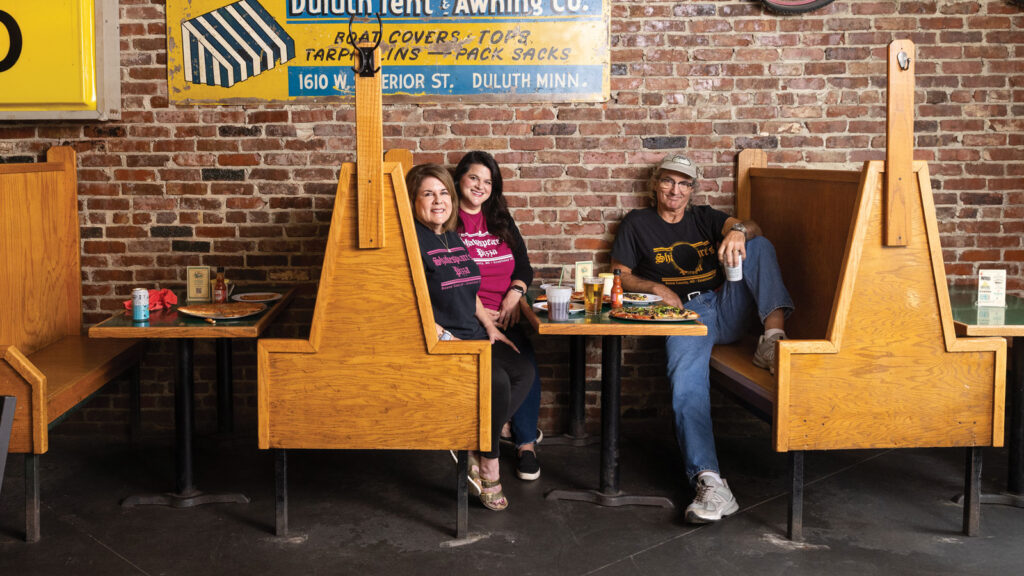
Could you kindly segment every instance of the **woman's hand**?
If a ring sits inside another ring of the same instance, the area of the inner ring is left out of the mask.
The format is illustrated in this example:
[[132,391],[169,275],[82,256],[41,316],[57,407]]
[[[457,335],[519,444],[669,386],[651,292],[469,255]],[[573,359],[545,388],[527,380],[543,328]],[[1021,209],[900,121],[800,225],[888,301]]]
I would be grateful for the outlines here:
[[510,289],[506,294],[501,304],[496,318],[496,322],[500,328],[505,329],[518,323],[520,319],[520,309],[519,304],[522,297],[521,293],[515,290]]
[[493,345],[497,340],[506,344],[518,353],[520,353],[519,349],[498,329],[496,325],[492,324],[488,327],[485,327],[490,341]]

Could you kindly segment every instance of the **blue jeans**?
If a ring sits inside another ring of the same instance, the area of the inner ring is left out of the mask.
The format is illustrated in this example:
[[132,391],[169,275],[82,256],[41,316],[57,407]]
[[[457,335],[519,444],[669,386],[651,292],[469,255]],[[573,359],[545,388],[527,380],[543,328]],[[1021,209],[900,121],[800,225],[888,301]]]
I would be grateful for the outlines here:
[[527,396],[511,418],[511,429],[513,441],[517,449],[526,444],[535,443],[537,436],[540,403],[541,399],[541,383],[535,353],[531,341],[517,324],[505,331],[506,336],[518,347],[522,355],[528,359],[534,369],[534,379]]
[[684,457],[686,474],[691,483],[701,471],[719,472],[710,409],[709,386],[710,357],[713,345],[737,341],[754,321],[754,311],[762,324],[767,316],[776,309],[784,309],[787,317],[793,308],[793,303],[782,281],[774,247],[767,239],[759,236],[746,242],[747,256],[743,263],[743,280],[736,282],[725,282],[720,290],[704,293],[683,304],[686,308],[698,313],[708,329],[707,336],[669,336],[666,341],[668,375],[672,388],[677,440]]

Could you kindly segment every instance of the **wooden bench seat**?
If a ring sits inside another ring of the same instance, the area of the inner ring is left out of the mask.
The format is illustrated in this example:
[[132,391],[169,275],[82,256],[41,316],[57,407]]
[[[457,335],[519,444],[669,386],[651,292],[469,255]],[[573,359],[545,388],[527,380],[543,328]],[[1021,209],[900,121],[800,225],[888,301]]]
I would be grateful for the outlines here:
[[48,451],[49,430],[109,382],[127,372],[131,380],[132,430],[138,425],[138,368],[145,344],[136,340],[93,340],[82,334],[80,258],[75,154],[70,147],[51,148],[46,163],[0,165],[0,246],[4,255],[0,270],[0,395],[17,397],[9,451],[26,454],[26,540],[34,542],[40,538],[39,513],[40,506],[38,456]]
[[954,330],[926,163],[914,163],[912,175],[915,186],[909,197],[909,240],[906,246],[884,246],[882,197],[885,163],[867,162],[862,172],[769,169],[763,150],[744,150],[739,156],[737,180],[737,218],[755,220],[775,246],[784,280],[796,306],[786,325],[787,339],[779,342],[776,376],[752,365],[756,334],[733,344],[714,346],[711,359],[711,381],[772,423],[774,448],[792,454],[792,488],[788,531],[791,539],[802,538],[803,450],[922,447],[967,447],[969,468],[965,489],[964,532],[977,532],[979,514],[976,497],[980,490],[980,446],[1002,446],[1006,342],[997,338],[957,339]]

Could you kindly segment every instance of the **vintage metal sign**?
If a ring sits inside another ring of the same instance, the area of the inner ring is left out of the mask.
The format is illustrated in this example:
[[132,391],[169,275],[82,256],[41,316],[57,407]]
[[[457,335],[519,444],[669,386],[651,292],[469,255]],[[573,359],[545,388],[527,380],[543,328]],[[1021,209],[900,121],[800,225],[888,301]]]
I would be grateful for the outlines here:
[[168,76],[172,102],[226,103],[342,99],[354,97],[353,41],[379,43],[384,95],[424,101],[601,101],[609,97],[609,0],[167,0]]
[[94,11],[93,0],[53,0],[48,2],[0,2],[0,110],[38,109],[49,110],[88,110],[96,107],[96,83],[94,61]]

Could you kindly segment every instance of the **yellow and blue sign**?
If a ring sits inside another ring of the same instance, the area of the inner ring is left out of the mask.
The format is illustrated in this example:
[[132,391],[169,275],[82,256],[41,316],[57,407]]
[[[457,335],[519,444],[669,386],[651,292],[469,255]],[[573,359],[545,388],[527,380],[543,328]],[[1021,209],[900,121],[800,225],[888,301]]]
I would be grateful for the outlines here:
[[353,42],[380,44],[383,94],[426,100],[601,101],[609,97],[609,0],[236,0],[167,0],[168,70],[171,99],[176,102],[209,102],[283,101],[354,96]]
[[95,51],[94,0],[48,0],[44,2],[32,2],[25,0],[0,0],[0,111],[47,110],[95,110],[97,105]]

